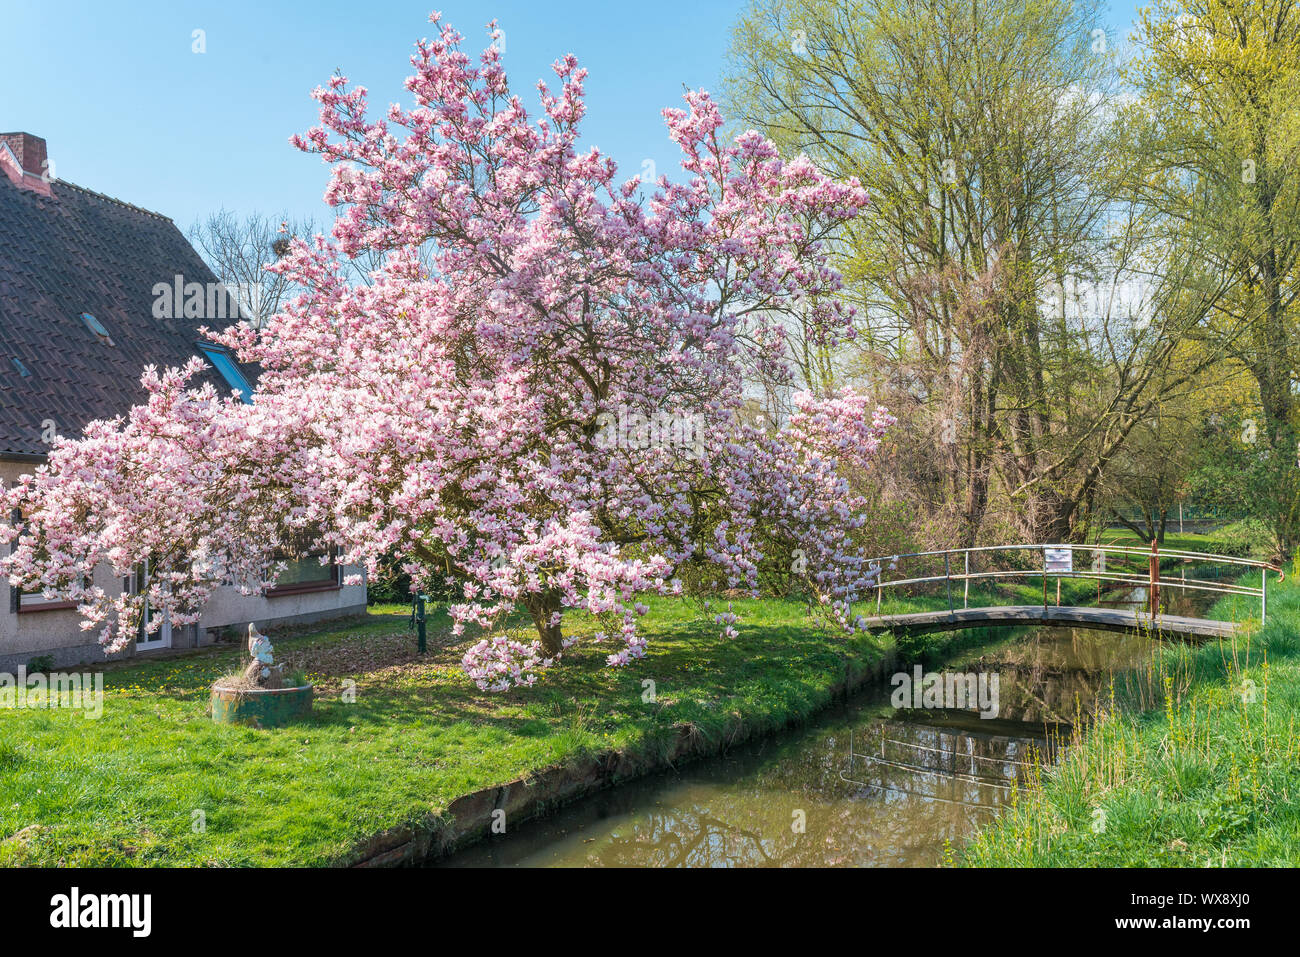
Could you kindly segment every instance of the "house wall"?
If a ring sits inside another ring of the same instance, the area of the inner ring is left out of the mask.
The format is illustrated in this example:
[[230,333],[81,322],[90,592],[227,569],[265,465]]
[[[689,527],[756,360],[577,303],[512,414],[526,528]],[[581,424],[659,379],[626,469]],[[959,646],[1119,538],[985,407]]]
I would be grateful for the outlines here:
[[[252,621],[264,632],[278,624],[305,623],[365,613],[366,591],[364,584],[281,595],[244,596],[234,587],[216,588],[198,624],[173,628],[171,648],[189,648],[213,643],[222,629],[232,626],[243,632]],[[157,649],[136,650],[133,642],[123,652],[107,657],[97,640],[95,631],[82,631],[80,617],[75,609],[12,611],[12,585],[0,580],[0,672],[10,672],[34,658],[47,655],[54,659],[54,668],[156,653]],[[0,460],[0,479],[7,485],[35,468],[35,463]],[[109,591],[120,591],[124,581],[105,566],[95,570],[93,582]],[[343,568],[342,575],[360,574],[360,568]]]

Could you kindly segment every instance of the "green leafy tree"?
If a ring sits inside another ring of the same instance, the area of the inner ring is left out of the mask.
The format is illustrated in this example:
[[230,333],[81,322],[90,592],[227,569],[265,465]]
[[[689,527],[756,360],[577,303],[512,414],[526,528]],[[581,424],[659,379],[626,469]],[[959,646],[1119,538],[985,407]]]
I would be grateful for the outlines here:
[[[1237,456],[1224,446],[1225,461],[1241,465],[1253,512],[1273,523],[1283,554],[1290,555],[1300,540],[1300,484],[1297,480],[1296,296],[1300,289],[1300,164],[1300,7],[1292,0],[1159,0],[1141,12],[1137,54],[1123,74],[1140,95],[1124,114],[1130,132],[1126,186],[1143,215],[1163,229],[1182,257],[1199,265],[1201,284],[1220,288],[1207,302],[1194,334],[1249,371],[1256,384],[1261,419],[1255,444]],[[1227,485],[1227,468],[1210,469]]]
[[901,419],[920,466],[911,484],[926,505],[953,512],[943,537],[971,545],[991,520],[1011,535],[1042,539],[1078,538],[1098,510],[1105,472],[1132,432],[1158,409],[1164,391],[1186,384],[1168,373],[1189,309],[1184,263],[1166,261],[1160,248],[1144,242],[1136,219],[1114,193],[1114,171],[1106,161],[1118,82],[1112,50],[1094,3],[1039,0],[755,0],[734,29],[728,92],[734,111],[792,152],[804,152],[835,176],[856,176],[871,194],[872,206],[843,233],[841,267],[863,316],[856,356],[838,371],[871,381]]

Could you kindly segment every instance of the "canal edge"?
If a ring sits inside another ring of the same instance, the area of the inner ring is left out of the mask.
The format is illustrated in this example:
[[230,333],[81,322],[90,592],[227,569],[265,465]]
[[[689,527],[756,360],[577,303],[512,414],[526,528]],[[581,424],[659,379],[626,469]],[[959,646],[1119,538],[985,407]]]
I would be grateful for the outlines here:
[[883,679],[897,668],[897,651],[892,645],[877,659],[859,670],[860,662],[848,661],[845,676],[830,686],[828,700],[799,719],[778,727],[758,729],[742,721],[735,733],[709,741],[690,724],[677,725],[678,733],[670,753],[657,755],[614,749],[602,751],[577,764],[552,766],[503,784],[486,787],[454,799],[442,814],[429,816],[426,827],[407,826],[388,829],[362,842],[339,862],[344,866],[366,868],[415,866],[431,863],[487,838],[499,811],[505,813],[506,820],[517,823],[531,821],[599,791],[692,762],[716,756],[737,745],[786,731],[807,723],[873,681]]

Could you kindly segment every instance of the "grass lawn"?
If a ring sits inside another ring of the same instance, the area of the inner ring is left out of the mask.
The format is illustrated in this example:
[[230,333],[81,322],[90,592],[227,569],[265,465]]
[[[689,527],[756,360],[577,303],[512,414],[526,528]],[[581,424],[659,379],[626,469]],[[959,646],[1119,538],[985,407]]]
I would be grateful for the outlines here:
[[[210,682],[238,664],[236,647],[107,669],[103,715],[94,721],[71,709],[0,709],[0,865],[318,865],[344,861],[359,842],[387,828],[425,823],[458,796],[597,751],[665,748],[687,723],[712,740],[726,741],[742,720],[750,730],[773,730],[825,706],[834,683],[879,661],[889,639],[832,634],[808,619],[802,602],[737,600],[739,638],[724,642],[710,612],[693,602],[652,597],[644,628],[653,635],[646,658],[617,671],[602,664],[613,647],[582,643],[533,688],[492,695],[477,690],[458,666],[467,640],[452,642],[446,619],[430,619],[430,654],[419,657],[404,608],[380,605],[366,621],[295,637],[275,636],[278,661],[305,670],[318,687],[313,717],[287,728],[263,731],[213,724],[208,704]],[[590,617],[574,614],[565,624],[571,633],[596,631]],[[643,703],[643,679],[656,682],[657,702]],[[925,606],[911,602],[892,602],[891,611]],[[355,681],[355,703],[343,700]]]
[[[1179,533],[1175,531],[1167,531],[1164,540],[1159,546],[1161,550],[1178,550],[1214,553],[1212,546],[1217,540],[1214,533]],[[1099,536],[1102,544],[1150,549],[1150,539],[1140,538],[1130,530],[1111,528],[1103,531]]]
[[[1170,530],[1159,545],[1159,551],[1163,552],[1176,550],[1214,554],[1241,554],[1225,551],[1227,545],[1216,532],[1204,533],[1179,533]],[[1127,529],[1107,529],[1100,536],[1101,543],[1110,546],[1121,546],[1139,549],[1149,553],[1151,540],[1140,538]],[[1177,560],[1167,559],[1161,563],[1163,567]],[[1263,557],[1257,554],[1250,557]]]
[[[469,639],[453,640],[446,618],[429,618],[430,654],[418,656],[406,608],[377,605],[367,620],[273,634],[279,662],[307,673],[318,689],[313,717],[287,728],[264,731],[212,724],[209,715],[209,686],[238,665],[240,648],[227,645],[180,657],[131,662],[106,669],[103,715],[94,721],[71,709],[0,709],[0,865],[318,865],[345,862],[364,841],[389,828],[426,826],[457,797],[613,748],[649,755],[667,753],[685,725],[721,745],[743,731],[762,734],[805,718],[829,702],[831,686],[895,649],[902,661],[935,660],[990,633],[970,632],[912,638],[894,648],[892,638],[850,637],[821,627],[798,601],[737,599],[740,637],[726,642],[712,616],[726,606],[650,596],[642,628],[652,636],[647,657],[617,671],[602,664],[613,646],[580,643],[534,687],[495,695],[477,691],[458,665]],[[1032,579],[990,591],[972,586],[971,605],[1033,603],[1041,599],[1042,583]],[[885,614],[930,609],[947,604],[942,591],[927,597],[887,597]],[[1063,602],[1087,602],[1093,583],[1066,579]],[[598,629],[589,615],[569,614],[566,631],[588,634]],[[644,679],[655,681],[656,701],[643,702]],[[869,615],[875,602],[865,602],[854,610]]]
[[[1293,572],[1281,586],[1270,580],[1267,622],[1248,638],[1194,646],[1171,646],[1156,661],[1147,679],[1163,690],[1164,706],[1137,713],[1110,715],[1091,727],[1059,765],[1046,771],[1040,786],[1017,795],[1016,803],[964,850],[963,863],[973,866],[1295,866],[1300,863],[1300,687],[1300,589]],[[1241,619],[1259,611],[1251,600],[1230,595],[1215,605],[1210,617]],[[1259,583],[1253,572],[1241,579],[1246,585]]]

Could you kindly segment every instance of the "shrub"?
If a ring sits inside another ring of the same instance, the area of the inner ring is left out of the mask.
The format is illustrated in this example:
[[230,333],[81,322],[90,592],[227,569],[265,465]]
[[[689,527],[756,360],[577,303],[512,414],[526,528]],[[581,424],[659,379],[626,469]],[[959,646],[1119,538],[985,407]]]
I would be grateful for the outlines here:
[[1262,519],[1248,518],[1227,525],[1217,531],[1208,543],[1208,550],[1215,553],[1236,557],[1259,556],[1269,554],[1276,550],[1276,538],[1269,526]]

